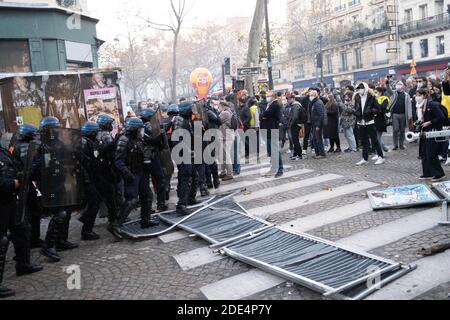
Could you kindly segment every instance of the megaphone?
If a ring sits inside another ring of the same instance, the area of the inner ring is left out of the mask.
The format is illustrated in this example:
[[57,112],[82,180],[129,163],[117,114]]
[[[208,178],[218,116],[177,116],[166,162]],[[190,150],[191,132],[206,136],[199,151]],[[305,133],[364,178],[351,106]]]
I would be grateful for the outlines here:
[[408,143],[412,143],[418,141],[420,138],[420,133],[408,132],[406,135],[406,140]]

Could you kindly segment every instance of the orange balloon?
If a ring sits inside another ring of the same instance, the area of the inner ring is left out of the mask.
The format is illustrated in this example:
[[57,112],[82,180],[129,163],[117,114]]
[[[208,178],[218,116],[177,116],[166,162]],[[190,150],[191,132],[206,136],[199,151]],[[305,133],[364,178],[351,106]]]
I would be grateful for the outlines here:
[[210,89],[213,79],[211,72],[208,69],[204,68],[197,68],[191,73],[190,80],[193,87],[196,91],[199,99],[204,99],[208,98],[209,89]]

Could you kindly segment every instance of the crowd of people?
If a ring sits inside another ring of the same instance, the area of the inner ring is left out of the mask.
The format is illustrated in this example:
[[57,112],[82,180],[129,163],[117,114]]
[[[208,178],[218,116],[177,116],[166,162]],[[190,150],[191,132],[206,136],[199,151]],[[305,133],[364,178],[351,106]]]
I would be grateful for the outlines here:
[[[55,174],[66,172],[62,160],[51,158],[43,137],[56,136],[62,126],[56,117],[43,118],[39,128],[23,123],[9,150],[0,148],[0,299],[14,295],[14,291],[1,285],[10,240],[14,244],[17,277],[41,271],[43,267],[32,264],[30,260],[31,248],[41,248],[40,253],[53,262],[60,261],[59,251],[72,250],[79,246],[68,240],[72,211],[80,211],[81,241],[94,241],[101,238],[93,229],[102,202],[107,206],[109,223],[107,229],[119,241],[124,238],[120,228],[128,222],[131,211],[140,208],[140,227],[146,229],[159,225],[158,213],[167,211],[175,162],[178,170],[177,203],[176,212],[181,215],[190,215],[190,206],[198,204],[197,194],[205,198],[213,188],[218,189],[223,181],[231,181],[241,173],[241,144],[247,162],[252,156],[258,161],[264,145],[273,165],[266,176],[282,177],[284,173],[282,151],[287,144],[291,162],[303,161],[310,151],[316,160],[325,159],[329,154],[362,152],[362,159],[356,166],[365,166],[371,161],[376,165],[384,165],[386,152],[391,152],[382,137],[389,126],[393,127],[393,152],[405,149],[405,130],[423,133],[442,130],[449,126],[450,94],[450,69],[446,69],[444,81],[436,81],[423,77],[410,77],[406,82],[393,80],[391,76],[378,85],[363,82],[337,90],[319,86],[299,92],[263,92],[251,97],[246,90],[229,94],[222,99],[181,99],[178,104],[154,104],[147,102],[140,103],[137,115],[130,109],[119,134],[112,136],[114,119],[106,115],[99,116],[95,122],[87,122],[81,127],[80,162],[80,184],[68,189],[61,186],[57,199],[71,200],[77,191],[82,189],[84,201],[77,210],[66,201],[51,206],[43,202],[48,177],[43,174],[43,166],[56,165]],[[448,142],[439,142],[432,139],[420,139],[419,146],[423,169],[420,179],[438,181],[446,178],[440,162],[450,163]],[[32,183],[27,183],[25,212],[23,219],[17,220],[18,207],[25,207],[17,201],[28,177]],[[43,241],[40,234],[41,220],[44,215],[50,216],[47,232]],[[219,145],[219,149],[211,148],[212,162],[197,156],[213,145]],[[210,129],[220,133],[209,139],[204,139]],[[32,144],[36,151],[31,157],[29,149]],[[72,192],[72,196],[64,199],[64,192]],[[201,138],[200,151],[195,148]],[[154,194],[157,209],[153,211]],[[341,140],[341,136],[345,138],[347,149]]]

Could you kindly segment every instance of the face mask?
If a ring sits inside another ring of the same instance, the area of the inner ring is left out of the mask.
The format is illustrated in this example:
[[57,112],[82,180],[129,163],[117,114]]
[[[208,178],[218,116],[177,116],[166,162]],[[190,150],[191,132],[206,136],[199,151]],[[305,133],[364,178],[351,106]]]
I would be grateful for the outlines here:
[[403,86],[401,85],[396,85],[396,91],[402,92],[401,91],[403,90]]
[[360,96],[363,96],[365,93],[365,89],[359,89],[358,92]]
[[424,98],[421,96],[416,96],[415,100],[416,98],[416,103],[420,105],[424,102]]
[[423,87],[423,82],[418,82],[417,84],[417,88],[420,89]]
[[309,96],[309,100],[312,102],[315,98],[314,96]]

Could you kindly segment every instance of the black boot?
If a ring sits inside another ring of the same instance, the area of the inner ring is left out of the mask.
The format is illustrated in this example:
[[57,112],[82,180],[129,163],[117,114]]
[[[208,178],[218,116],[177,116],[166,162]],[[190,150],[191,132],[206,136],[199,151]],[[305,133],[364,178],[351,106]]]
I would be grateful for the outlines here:
[[40,252],[43,255],[50,259],[51,262],[59,262],[61,259],[56,250],[56,242],[58,237],[58,233],[60,232],[62,222],[60,221],[62,217],[56,214],[51,219],[49,224],[44,244]]
[[157,207],[157,211],[160,212],[164,212],[168,210],[168,206],[165,204],[158,204]]
[[219,176],[214,176],[213,179],[214,188],[217,189],[219,188],[221,183],[220,180]]
[[71,212],[66,212],[64,216],[63,222],[61,226],[61,232],[58,234],[60,235],[57,239],[56,249],[59,251],[67,251],[76,249],[80,246],[79,245],[68,241],[70,224],[71,214]]
[[16,256],[16,276],[22,276],[31,274],[44,270],[41,266],[31,264],[30,259],[31,250],[30,245],[30,237],[31,227],[27,223],[23,223],[23,224],[13,227],[11,231],[11,238],[13,242],[15,250]]
[[108,224],[107,229],[116,239],[121,240],[123,239],[123,237],[120,232],[120,229],[117,223],[113,222]]
[[194,198],[191,198],[188,200],[188,204],[189,206],[193,206],[199,204],[201,203],[196,199]]
[[176,213],[180,215],[186,216],[190,214],[191,213],[187,208],[186,206],[181,205],[177,205],[176,209]]
[[206,185],[207,184],[205,184],[201,186],[200,189],[201,197],[205,197],[210,195],[210,193]]
[[100,239],[100,236],[94,232],[92,231],[88,232],[82,232],[82,235],[81,240],[84,241],[96,241]]
[[151,215],[149,219],[141,220],[141,227],[142,229],[146,229],[157,226],[160,224],[160,221],[158,217],[155,216],[157,215]]
[[15,295],[15,291],[6,287],[2,286],[3,277],[7,251],[8,250],[9,242],[6,236],[2,236],[1,238],[0,236],[0,299],[5,298],[11,297]]

